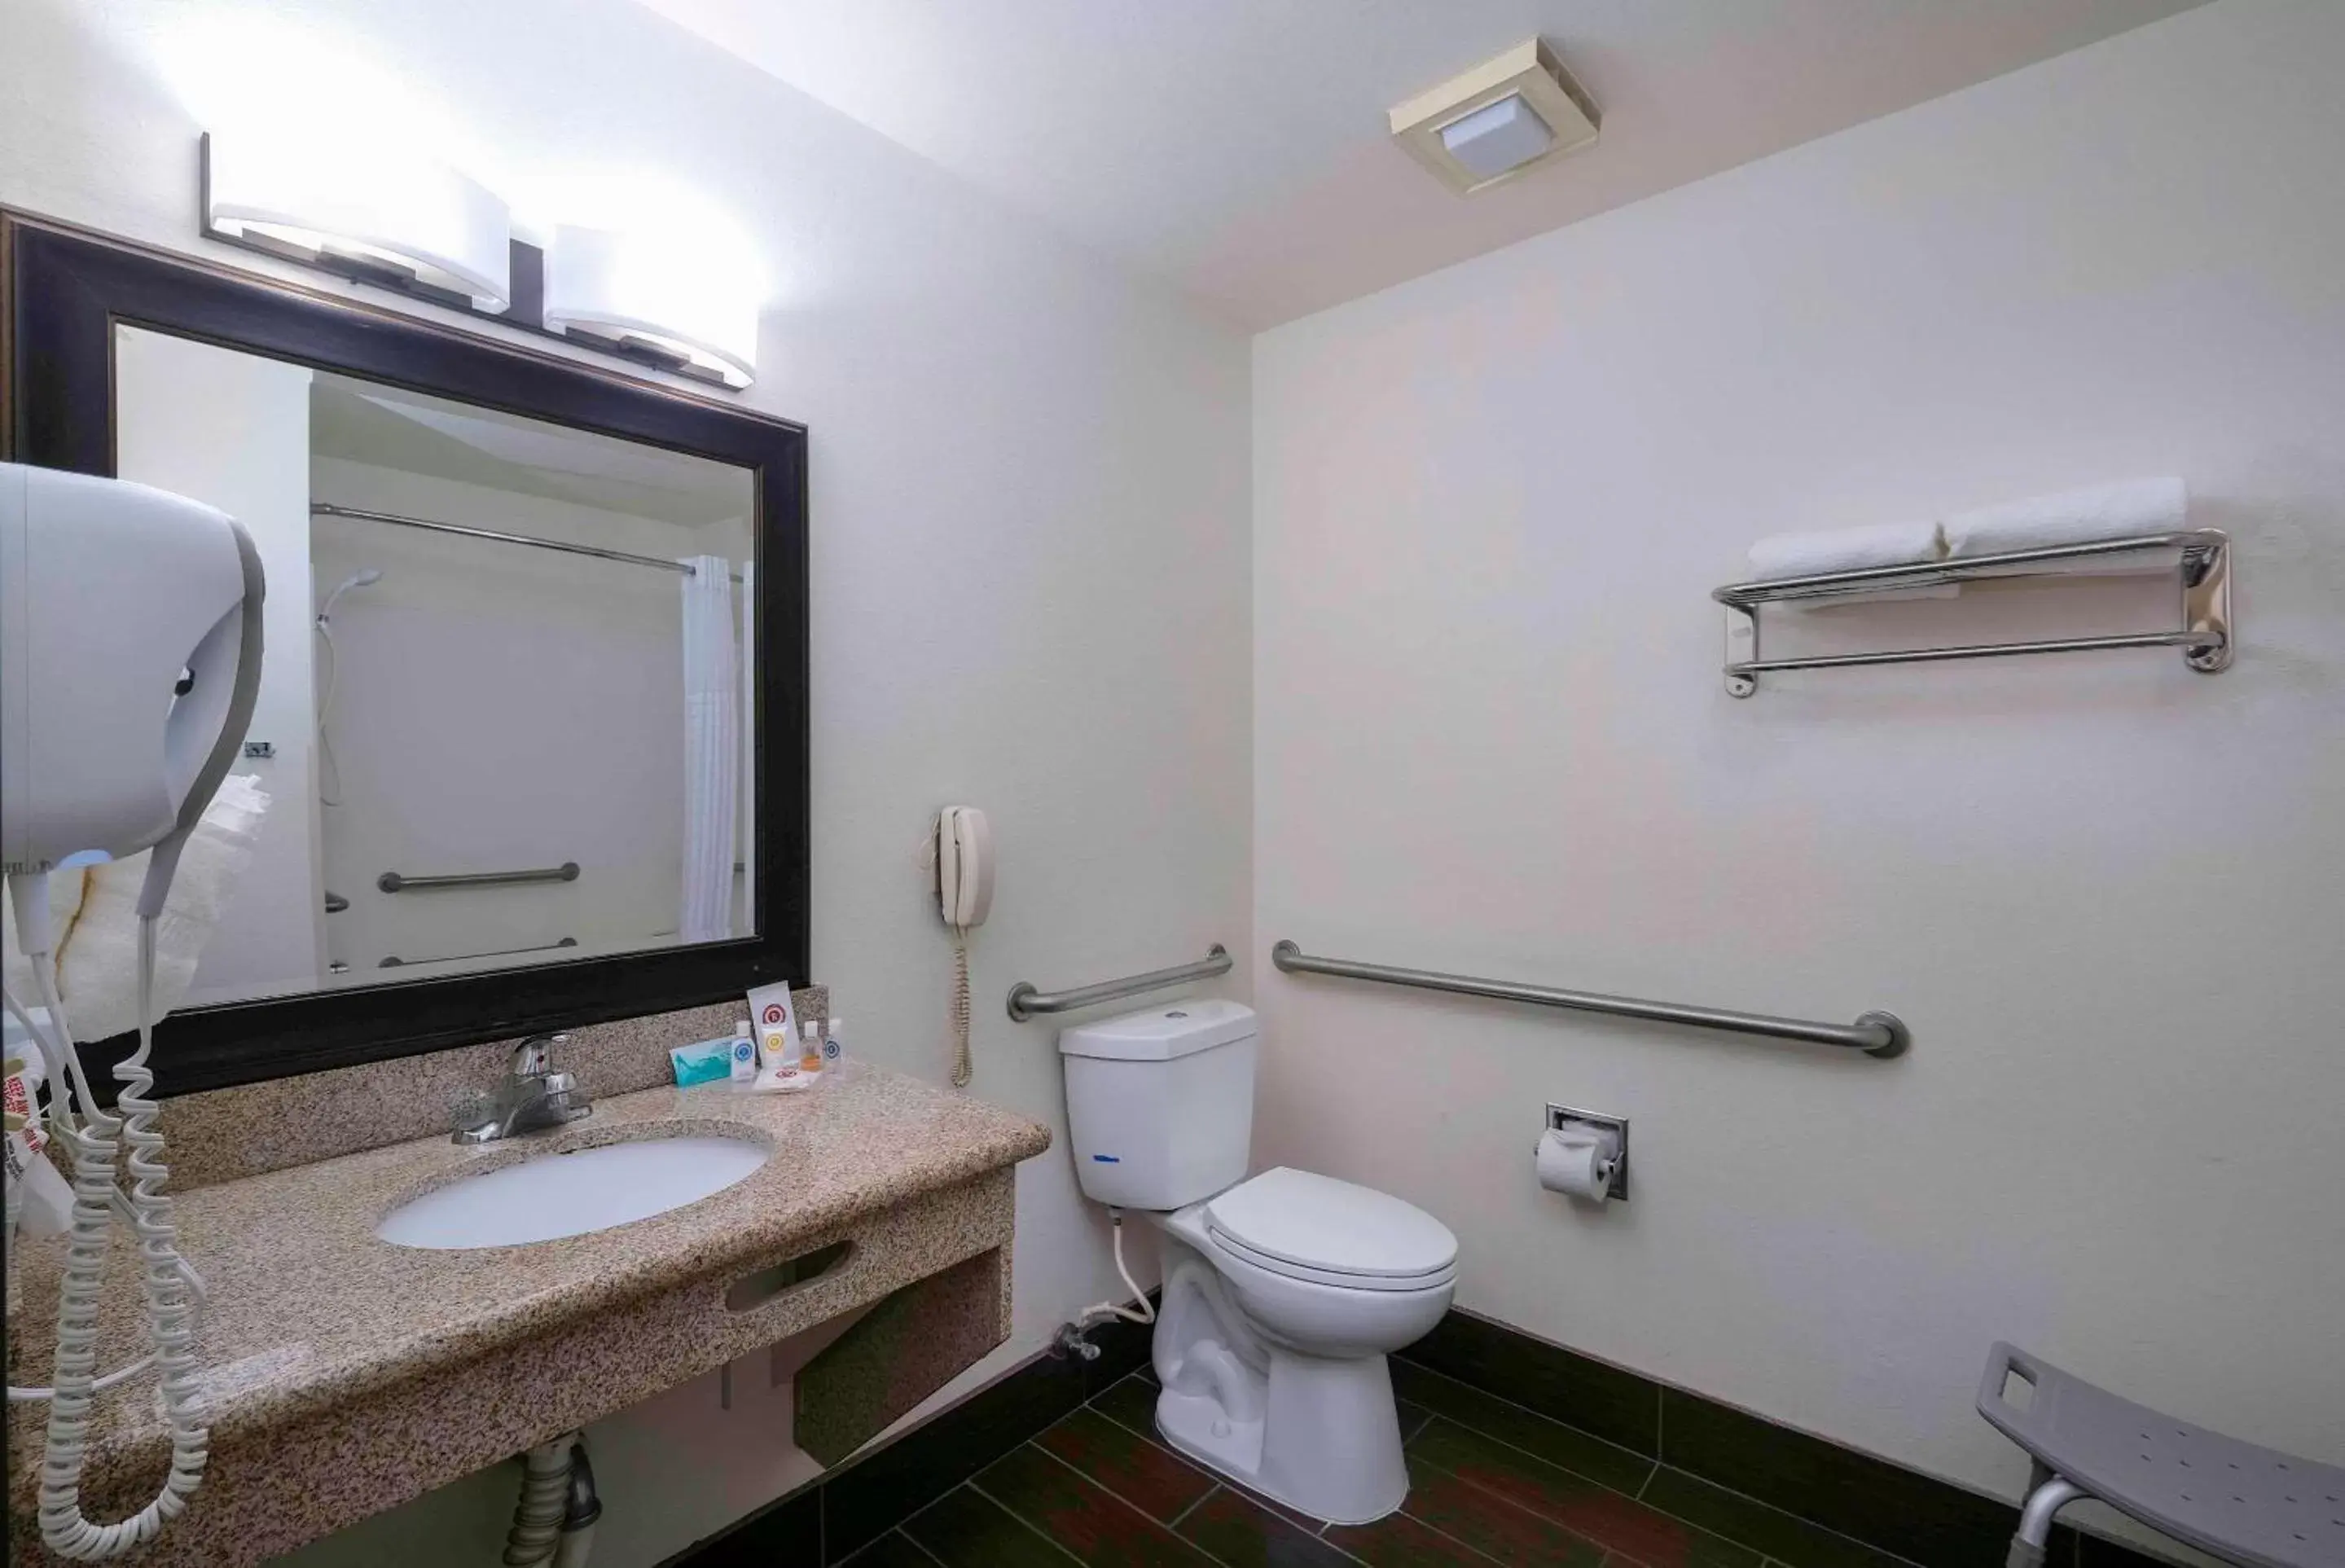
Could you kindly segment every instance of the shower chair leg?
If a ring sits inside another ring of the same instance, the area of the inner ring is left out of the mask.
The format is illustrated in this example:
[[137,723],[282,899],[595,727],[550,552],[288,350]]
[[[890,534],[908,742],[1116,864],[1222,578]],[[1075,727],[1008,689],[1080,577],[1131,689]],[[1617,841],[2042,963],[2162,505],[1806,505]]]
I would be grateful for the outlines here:
[[2053,1474],[2038,1461],[2033,1470],[2031,1490],[2023,1506],[2020,1523],[2010,1546],[2005,1568],[2043,1568],[2053,1519],[2061,1508],[2089,1494],[2065,1478]]

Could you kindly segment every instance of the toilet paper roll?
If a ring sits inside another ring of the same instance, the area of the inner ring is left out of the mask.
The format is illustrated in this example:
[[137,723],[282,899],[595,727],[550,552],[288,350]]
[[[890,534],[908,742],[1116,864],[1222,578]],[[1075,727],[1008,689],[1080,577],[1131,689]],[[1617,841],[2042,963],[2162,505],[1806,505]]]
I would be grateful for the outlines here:
[[1602,1203],[1608,1196],[1613,1166],[1608,1141],[1594,1139],[1585,1135],[1570,1136],[1551,1129],[1541,1136],[1536,1154],[1537,1176],[1542,1187],[1582,1199]]

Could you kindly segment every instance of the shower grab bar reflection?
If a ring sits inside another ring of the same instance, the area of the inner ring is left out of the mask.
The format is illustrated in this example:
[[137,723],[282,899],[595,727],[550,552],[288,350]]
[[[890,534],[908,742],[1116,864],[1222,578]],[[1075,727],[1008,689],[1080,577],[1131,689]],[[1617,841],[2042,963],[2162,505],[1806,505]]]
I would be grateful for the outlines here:
[[1538,1005],[1581,1011],[1828,1045],[1886,1058],[1903,1054],[1912,1043],[1907,1028],[1894,1014],[1876,1010],[1865,1012],[1851,1026],[1713,1008],[1643,1000],[1307,955],[1291,940],[1281,940],[1272,948],[1272,962],[1280,972],[1329,975]]
[[1226,949],[1216,942],[1203,961],[1059,993],[1043,993],[1030,983],[1021,982],[1010,988],[1007,1004],[1010,1018],[1021,1023],[1039,1016],[1068,1012],[1105,1002],[1229,972],[1234,962]]
[[426,890],[576,881],[582,872],[577,862],[568,861],[557,867],[486,872],[410,875],[387,871],[377,879],[377,887],[385,893]]
[[388,956],[380,961],[378,967],[384,969],[430,963],[447,962],[497,956],[505,956],[572,948],[579,945],[576,937],[565,936],[553,942],[513,949],[447,955],[431,958],[403,958],[397,956]]

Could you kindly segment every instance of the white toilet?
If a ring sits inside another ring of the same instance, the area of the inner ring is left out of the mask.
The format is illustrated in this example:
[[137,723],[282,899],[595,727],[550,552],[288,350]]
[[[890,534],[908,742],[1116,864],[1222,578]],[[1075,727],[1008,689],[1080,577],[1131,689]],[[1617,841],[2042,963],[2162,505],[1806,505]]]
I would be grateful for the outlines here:
[[1391,1513],[1406,1496],[1407,1480],[1386,1355],[1427,1333],[1448,1308],[1454,1289],[1457,1238],[1438,1221],[1399,1198],[1351,1184],[1283,1166],[1246,1178],[1257,1045],[1256,1017],[1235,1002],[1200,999],[1115,1017],[1061,1033],[1071,1146],[1084,1193],[1107,1206],[1144,1213],[1164,1233],[1163,1290],[1152,1358],[1162,1385],[1156,1423],[1172,1445],[1210,1468],[1313,1517],[1356,1524]]

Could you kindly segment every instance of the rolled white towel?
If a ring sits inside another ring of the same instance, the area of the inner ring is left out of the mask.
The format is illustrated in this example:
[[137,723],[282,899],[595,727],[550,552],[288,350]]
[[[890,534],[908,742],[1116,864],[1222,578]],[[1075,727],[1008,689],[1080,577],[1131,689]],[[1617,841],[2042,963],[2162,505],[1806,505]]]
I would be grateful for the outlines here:
[[[2020,501],[1954,514],[1944,522],[1944,535],[1951,559],[2183,530],[2188,526],[2188,495],[2186,483],[2178,476],[2130,480],[2078,488]],[[2104,562],[2092,569],[2106,571],[2116,568]]]
[[1836,530],[1782,534],[1762,538],[1750,547],[1748,557],[1754,580],[1772,580],[1844,571],[1934,562],[1943,558],[1945,545],[1938,523],[1927,522],[1867,525]]

